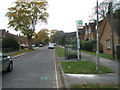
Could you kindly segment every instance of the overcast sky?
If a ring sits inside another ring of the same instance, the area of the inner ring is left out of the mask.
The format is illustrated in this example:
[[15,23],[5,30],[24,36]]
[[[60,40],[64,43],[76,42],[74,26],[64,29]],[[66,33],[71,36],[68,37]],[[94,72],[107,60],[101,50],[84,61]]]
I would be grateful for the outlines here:
[[[55,29],[59,30],[63,30],[65,32],[71,32],[76,31],[76,20],[83,20],[83,23],[88,23],[89,21],[89,17],[93,11],[93,8],[96,4],[96,0],[47,0],[49,5],[47,10],[49,14],[48,23],[49,24],[38,24],[36,28],[36,32],[38,32],[40,29],[45,28],[49,29],[50,30]],[[13,7],[13,2],[17,1],[15,0],[3,0],[1,1],[0,10],[0,29],[5,29],[10,31],[8,32],[15,34],[19,34],[12,29],[13,28],[7,28],[8,19],[9,18],[5,17],[6,11],[7,13],[7,8],[11,7],[12,5]],[[99,2],[103,1],[104,0],[99,0]]]

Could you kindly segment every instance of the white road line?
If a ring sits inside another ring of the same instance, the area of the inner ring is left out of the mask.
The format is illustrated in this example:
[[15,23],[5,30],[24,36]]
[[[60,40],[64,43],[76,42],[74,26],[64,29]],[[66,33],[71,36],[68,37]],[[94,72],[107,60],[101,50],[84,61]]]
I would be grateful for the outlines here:
[[55,54],[54,56],[54,61],[55,69],[56,81],[56,88],[58,88],[58,82],[57,71],[55,58]]

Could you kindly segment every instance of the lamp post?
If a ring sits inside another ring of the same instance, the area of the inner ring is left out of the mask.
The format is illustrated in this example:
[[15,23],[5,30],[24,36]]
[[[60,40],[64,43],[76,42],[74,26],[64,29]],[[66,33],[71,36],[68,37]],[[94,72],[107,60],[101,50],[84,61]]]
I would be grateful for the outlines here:
[[98,0],[97,1],[97,9],[96,13],[97,11],[97,15],[96,28],[96,32],[97,40],[97,44],[96,57],[97,58],[96,61],[96,70],[98,73],[99,69],[99,38],[98,25],[99,20],[98,15]]

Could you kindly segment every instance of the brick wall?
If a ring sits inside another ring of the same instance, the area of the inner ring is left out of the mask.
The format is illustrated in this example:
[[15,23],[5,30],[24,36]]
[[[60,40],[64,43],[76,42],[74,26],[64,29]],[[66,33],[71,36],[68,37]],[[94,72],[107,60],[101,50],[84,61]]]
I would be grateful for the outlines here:
[[[103,53],[112,54],[112,44],[111,31],[111,27],[107,19],[106,21],[106,27],[105,25],[104,31],[101,36],[102,36],[100,40],[100,42],[103,46]],[[114,42],[115,48],[116,50],[116,45],[118,45],[118,35],[115,31],[114,33]],[[111,41],[110,42],[110,48],[107,48],[107,40]],[[99,29],[100,32],[100,28],[104,26],[102,24]],[[104,22],[103,23],[104,25]]]

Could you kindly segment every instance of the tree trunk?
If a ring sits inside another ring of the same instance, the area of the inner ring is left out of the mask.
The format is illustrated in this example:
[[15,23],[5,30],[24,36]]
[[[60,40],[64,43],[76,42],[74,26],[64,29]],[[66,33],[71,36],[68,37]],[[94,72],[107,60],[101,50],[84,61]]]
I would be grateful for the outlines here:
[[29,49],[33,49],[32,46],[32,37],[29,36],[28,39],[28,47]]

